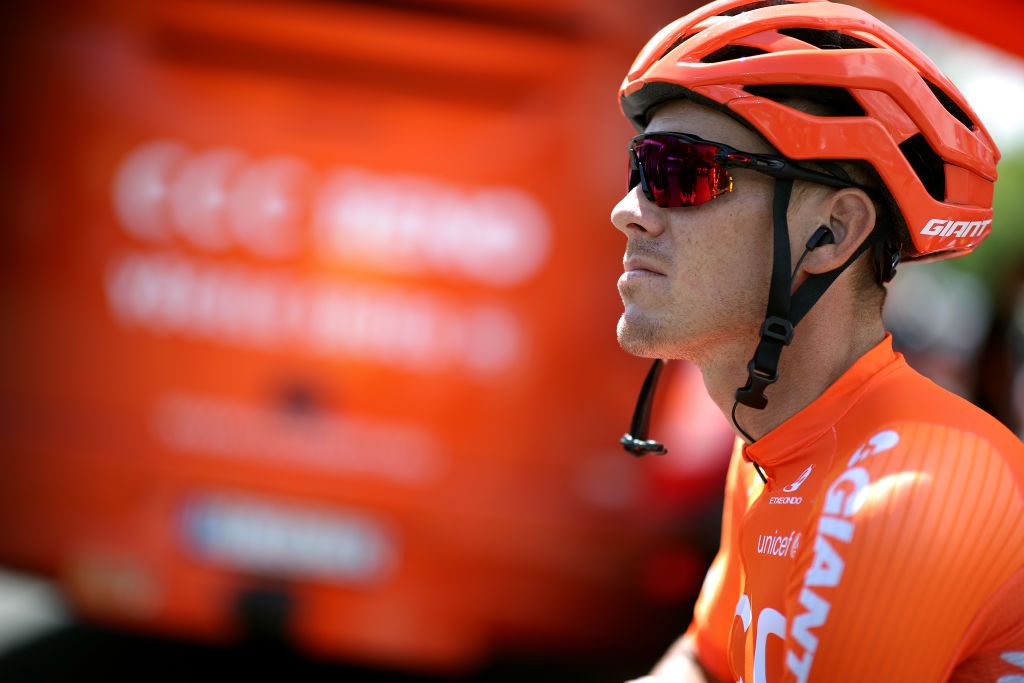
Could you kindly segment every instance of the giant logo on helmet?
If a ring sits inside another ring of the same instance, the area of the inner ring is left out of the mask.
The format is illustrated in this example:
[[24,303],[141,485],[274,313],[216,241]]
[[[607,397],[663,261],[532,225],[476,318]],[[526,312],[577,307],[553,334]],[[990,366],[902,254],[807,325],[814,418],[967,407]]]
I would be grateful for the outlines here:
[[929,221],[919,233],[923,235],[965,237],[977,236],[981,235],[992,221],[992,219],[981,221],[958,221],[950,219],[946,219],[934,218]]

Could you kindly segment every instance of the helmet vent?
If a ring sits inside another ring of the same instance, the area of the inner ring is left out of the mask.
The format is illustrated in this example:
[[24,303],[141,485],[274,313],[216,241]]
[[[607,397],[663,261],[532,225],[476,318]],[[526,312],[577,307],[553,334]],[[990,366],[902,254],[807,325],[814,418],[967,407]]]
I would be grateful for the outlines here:
[[715,51],[701,59],[701,62],[708,63],[715,63],[729,61],[735,59],[763,54],[767,54],[767,51],[757,48],[738,45],[729,45]]
[[789,100],[796,99],[807,100],[822,106],[816,110],[808,112],[814,115],[832,117],[865,116],[866,112],[852,95],[846,89],[839,87],[788,84],[778,85],[748,85],[743,88],[753,95],[770,99],[784,105],[791,106]]
[[877,47],[858,38],[833,30],[827,30],[808,28],[779,28],[778,33],[797,39],[821,49],[869,49]]
[[945,201],[945,172],[942,159],[932,148],[922,133],[917,133],[900,144],[899,148],[929,194],[936,200]]
[[795,4],[789,0],[759,0],[728,10],[715,16],[735,16],[745,12],[768,7]]
[[659,60],[663,58],[667,55],[673,50],[687,40],[697,34],[693,33],[681,36],[674,41],[659,57]]
[[973,131],[977,130],[977,126],[962,108],[948,95],[940,88],[923,76],[922,78],[945,109],[953,116],[970,130]]

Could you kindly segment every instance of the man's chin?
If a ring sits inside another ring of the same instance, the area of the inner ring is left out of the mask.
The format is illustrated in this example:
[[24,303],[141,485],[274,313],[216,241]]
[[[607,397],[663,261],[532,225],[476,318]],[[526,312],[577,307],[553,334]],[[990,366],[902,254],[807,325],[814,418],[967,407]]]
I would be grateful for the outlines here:
[[657,326],[629,320],[624,313],[620,318],[617,325],[617,339],[621,348],[632,355],[649,358],[666,358],[664,351],[664,342]]

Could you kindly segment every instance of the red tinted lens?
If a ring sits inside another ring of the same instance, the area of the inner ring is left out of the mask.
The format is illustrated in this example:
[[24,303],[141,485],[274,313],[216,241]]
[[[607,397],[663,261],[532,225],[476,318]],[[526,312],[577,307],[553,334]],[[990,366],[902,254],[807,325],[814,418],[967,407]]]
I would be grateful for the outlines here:
[[689,142],[672,136],[653,134],[635,142],[633,148],[655,205],[664,208],[698,206],[732,189],[732,178],[728,171],[715,159],[718,148],[714,145]]

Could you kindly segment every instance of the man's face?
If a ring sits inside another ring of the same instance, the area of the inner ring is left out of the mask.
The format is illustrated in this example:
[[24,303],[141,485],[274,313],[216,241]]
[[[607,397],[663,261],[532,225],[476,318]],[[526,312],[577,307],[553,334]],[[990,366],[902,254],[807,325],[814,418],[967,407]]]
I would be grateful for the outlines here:
[[[737,338],[754,343],[764,312],[771,267],[771,208],[774,180],[747,169],[733,170],[734,190],[698,207],[658,208],[645,197],[639,185],[628,192],[612,210],[612,222],[627,238],[624,259],[625,272],[617,284],[625,308],[617,327],[618,341],[626,351],[640,356],[696,360],[706,348]],[[645,132],[673,131],[691,134],[750,152],[773,152],[762,139],[729,116],[702,105],[680,100],[669,102],[657,109]]]

